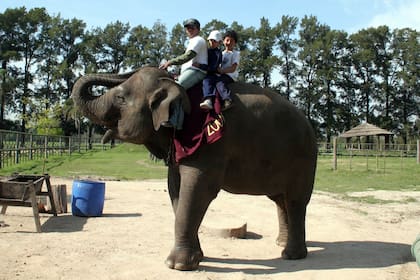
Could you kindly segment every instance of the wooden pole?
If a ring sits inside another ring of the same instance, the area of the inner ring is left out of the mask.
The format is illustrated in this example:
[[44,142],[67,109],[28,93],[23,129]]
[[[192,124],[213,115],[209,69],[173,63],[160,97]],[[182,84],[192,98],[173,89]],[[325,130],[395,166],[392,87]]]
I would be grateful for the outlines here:
[[420,140],[417,140],[417,164],[420,164]]
[[33,181],[31,181],[29,186],[30,196],[31,206],[32,206],[35,223],[36,229],[38,233],[42,232],[41,227],[40,219],[39,214],[38,205],[36,199],[35,191],[35,187],[33,183]]
[[44,174],[45,181],[47,188],[47,192],[49,199],[49,200],[51,203],[51,209],[54,215],[54,216],[58,216],[57,215],[56,203],[53,195],[52,187],[50,181],[50,176],[48,174]]
[[[67,195],[66,186],[65,184],[63,185],[51,185],[51,187],[52,195],[55,206],[55,211],[60,214],[61,213],[67,213],[68,209],[67,208]],[[52,205],[52,203],[49,199],[47,202],[47,209],[53,209],[51,203]]]
[[366,159],[366,171],[370,170],[369,169],[369,161],[368,163],[369,159],[369,153],[368,155],[369,151],[367,149],[366,151],[366,155],[365,153]]
[[332,165],[333,170],[337,170],[337,137],[334,137],[333,140],[333,167]]

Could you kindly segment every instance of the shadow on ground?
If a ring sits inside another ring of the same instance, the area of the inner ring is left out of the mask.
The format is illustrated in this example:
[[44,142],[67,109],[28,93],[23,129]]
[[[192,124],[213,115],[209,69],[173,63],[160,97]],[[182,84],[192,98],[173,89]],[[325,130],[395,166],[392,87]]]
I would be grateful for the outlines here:
[[[399,264],[404,264],[413,260],[410,253],[410,245],[397,243],[393,243],[369,241],[352,241],[330,242],[321,242],[314,241],[307,242],[309,253],[307,258],[300,260],[285,260],[281,258],[271,259],[245,259],[206,257],[200,265],[200,270],[224,273],[236,272],[240,271],[247,274],[271,274],[285,272],[292,272],[308,270],[332,270],[350,268],[372,268],[387,267]],[[255,268],[256,265],[261,268]],[[253,267],[247,268],[248,265]]]
[[61,214],[57,216],[49,218],[46,222],[42,224],[41,229],[42,227],[42,232],[73,232],[82,231],[84,226],[89,219],[114,218],[124,218],[139,217],[143,215],[139,213],[106,213],[99,217],[86,217],[74,216],[70,214]]

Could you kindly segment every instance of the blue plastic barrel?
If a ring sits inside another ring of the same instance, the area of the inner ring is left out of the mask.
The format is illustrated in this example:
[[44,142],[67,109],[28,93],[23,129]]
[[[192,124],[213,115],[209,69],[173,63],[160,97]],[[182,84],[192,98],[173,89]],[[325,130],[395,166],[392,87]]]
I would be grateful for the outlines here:
[[416,239],[413,243],[411,249],[412,256],[415,258],[418,265],[420,268],[420,235],[419,233]]
[[86,180],[74,180],[72,187],[72,213],[74,216],[95,217],[101,216],[103,210],[105,195],[105,183],[101,182]]

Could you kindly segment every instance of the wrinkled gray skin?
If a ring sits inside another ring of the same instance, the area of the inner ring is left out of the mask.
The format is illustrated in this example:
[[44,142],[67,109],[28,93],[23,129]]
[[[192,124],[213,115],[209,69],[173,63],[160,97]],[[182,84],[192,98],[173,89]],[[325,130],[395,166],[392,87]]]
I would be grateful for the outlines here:
[[[179,165],[170,162],[168,168],[168,188],[175,216],[175,244],[166,261],[168,267],[180,270],[196,270],[203,256],[198,236],[198,229],[208,207],[221,189],[238,194],[265,195],[276,203],[279,222],[279,232],[277,243],[285,246],[281,256],[286,259],[300,259],[306,257],[305,226],[306,207],[312,194],[317,155],[316,140],[311,126],[304,116],[292,105],[276,93],[248,84],[238,82],[230,85],[234,107],[224,112],[226,129],[223,138],[215,143],[203,146],[193,155],[181,161]],[[169,103],[181,100],[186,112],[190,112],[190,104],[184,90],[170,79],[165,71],[150,67],[145,67],[136,72],[124,75],[94,74],[81,77],[74,86],[72,96],[76,105],[94,122],[110,128],[104,137],[105,141],[113,138],[137,144],[143,144],[158,158],[167,158],[172,132],[170,128],[160,127],[160,123],[168,118]],[[104,95],[98,97],[90,95],[90,88],[93,84],[111,87]]]

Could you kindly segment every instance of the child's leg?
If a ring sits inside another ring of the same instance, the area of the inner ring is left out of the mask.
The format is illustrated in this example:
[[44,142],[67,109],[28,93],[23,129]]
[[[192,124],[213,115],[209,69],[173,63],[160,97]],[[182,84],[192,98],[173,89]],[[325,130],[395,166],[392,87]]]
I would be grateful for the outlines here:
[[223,101],[224,100],[231,99],[230,96],[230,91],[227,87],[226,85],[234,81],[230,77],[230,76],[223,74],[219,77],[218,83],[217,81],[216,86],[216,87]]
[[215,84],[217,80],[215,75],[208,75],[203,81],[203,100],[200,104],[200,108],[204,109],[205,110],[209,110],[213,109],[213,97],[215,94]]
[[211,76],[207,76],[203,81],[203,99],[209,98],[212,94],[214,91],[214,84],[211,78]]

